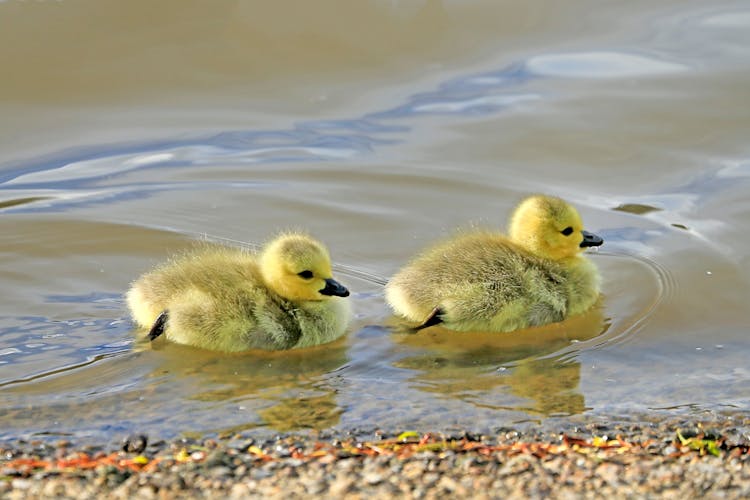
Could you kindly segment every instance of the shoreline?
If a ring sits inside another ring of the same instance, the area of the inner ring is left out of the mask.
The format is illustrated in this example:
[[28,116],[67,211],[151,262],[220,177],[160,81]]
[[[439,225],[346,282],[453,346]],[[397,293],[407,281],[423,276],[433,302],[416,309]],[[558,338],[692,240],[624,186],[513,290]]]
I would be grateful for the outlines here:
[[375,433],[373,439],[338,431],[290,433],[260,439],[251,432],[203,438],[180,438],[167,441],[135,435],[122,442],[80,445],[62,439],[55,443],[22,440],[0,443],[0,494],[4,498],[95,498],[104,496],[118,498],[187,498],[225,496],[234,498],[365,497],[435,498],[449,495],[454,498],[552,497],[561,498],[703,497],[750,498],[750,414],[736,413],[731,416],[694,417],[667,417],[656,422],[604,423],[601,419],[581,425],[511,429],[484,435],[462,432],[443,434],[414,431]]

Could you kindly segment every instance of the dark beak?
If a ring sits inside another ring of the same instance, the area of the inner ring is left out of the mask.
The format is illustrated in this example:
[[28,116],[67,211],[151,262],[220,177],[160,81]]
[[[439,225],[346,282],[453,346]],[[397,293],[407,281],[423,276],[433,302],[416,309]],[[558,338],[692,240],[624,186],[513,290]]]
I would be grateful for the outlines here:
[[581,248],[599,246],[603,244],[603,239],[600,237],[592,233],[585,231],[582,231],[583,236],[583,240],[580,245]]
[[331,278],[325,280],[326,284],[324,288],[318,292],[323,295],[345,297],[349,296],[349,293],[348,289],[335,280]]

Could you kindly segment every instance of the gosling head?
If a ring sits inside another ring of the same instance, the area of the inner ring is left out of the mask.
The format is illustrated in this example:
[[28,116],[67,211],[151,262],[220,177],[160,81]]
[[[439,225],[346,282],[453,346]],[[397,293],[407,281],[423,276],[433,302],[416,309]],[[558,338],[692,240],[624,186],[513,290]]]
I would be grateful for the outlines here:
[[295,234],[283,234],[270,242],[261,253],[259,262],[263,279],[267,286],[279,295],[289,300],[296,301],[315,301],[326,300],[333,296],[344,297],[349,296],[349,291],[332,277],[331,264],[329,254],[325,246],[307,235],[294,233]]
[[560,198],[541,195],[535,195],[523,200],[515,210],[510,220],[509,235],[510,239],[533,253],[548,259],[559,260],[573,257],[586,248],[602,245],[603,241],[599,236],[583,230],[583,225],[579,214],[575,208]]

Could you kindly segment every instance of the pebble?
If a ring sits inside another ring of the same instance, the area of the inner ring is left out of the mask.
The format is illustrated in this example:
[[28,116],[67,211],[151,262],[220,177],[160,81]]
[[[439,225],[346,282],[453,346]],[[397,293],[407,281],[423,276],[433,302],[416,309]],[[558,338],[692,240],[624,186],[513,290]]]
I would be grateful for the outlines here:
[[122,446],[122,450],[129,453],[141,453],[146,449],[148,442],[147,436],[140,434],[142,435],[133,435],[128,437],[123,441]]
[[370,485],[374,485],[378,484],[383,481],[383,475],[378,473],[371,472],[366,474],[362,478],[365,483]]

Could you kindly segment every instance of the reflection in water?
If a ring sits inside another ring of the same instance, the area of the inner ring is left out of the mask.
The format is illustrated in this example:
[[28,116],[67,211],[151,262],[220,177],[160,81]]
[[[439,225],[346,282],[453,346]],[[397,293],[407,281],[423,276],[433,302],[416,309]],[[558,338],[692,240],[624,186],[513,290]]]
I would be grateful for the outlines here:
[[578,343],[599,337],[607,332],[610,323],[603,317],[603,307],[597,306],[587,313],[556,324],[508,333],[455,332],[435,327],[413,334],[400,336],[401,343],[419,349],[421,353],[398,360],[394,365],[418,371],[412,380],[412,385],[421,390],[457,399],[483,408],[508,409],[486,400],[494,388],[506,387],[514,395],[532,402],[518,404],[527,412],[544,416],[577,414],[585,410],[584,398],[578,389],[580,378],[580,363],[574,360],[571,351],[563,355],[550,356]]
[[[334,390],[324,380],[347,363],[347,348],[343,341],[313,348],[277,353],[258,351],[229,355],[168,343],[155,342],[152,347],[140,340],[134,351],[121,349],[115,353],[94,356],[89,362],[52,370],[28,380],[19,380],[2,388],[6,395],[4,410],[0,417],[3,429],[0,438],[16,429],[23,431],[30,428],[47,435],[57,435],[64,429],[90,430],[92,425],[100,429],[121,432],[156,432],[163,434],[199,429],[205,432],[262,428],[284,431],[329,428],[336,425],[343,410]],[[169,423],[170,429],[165,428],[165,418]]]
[[274,405],[260,410],[259,414],[267,426],[279,431],[292,431],[304,429],[315,429],[319,430],[332,427],[338,424],[343,410],[337,402],[334,393],[327,393],[320,396],[295,396],[286,398],[279,401]]
[[656,76],[673,73],[687,71],[687,67],[676,63],[663,61],[641,55],[613,52],[587,52],[583,53],[557,54],[547,54],[531,58],[528,63],[529,70],[539,75],[575,78],[618,78],[642,76]]
[[[266,426],[281,432],[302,429],[323,429],[336,425],[342,412],[333,390],[320,381],[328,374],[334,372],[346,364],[348,360],[345,340],[339,340],[330,344],[303,349],[273,352],[256,350],[237,354],[216,353],[160,341],[153,343],[160,355],[160,363],[153,373],[156,377],[168,376],[183,380],[191,380],[196,390],[188,398],[192,400],[221,406],[230,405],[248,413],[248,423],[233,423],[232,429]],[[261,422],[256,422],[259,415]]]
[[579,362],[573,361],[567,363],[555,358],[545,358],[533,360],[523,360],[511,370],[510,374],[505,379],[514,394],[532,401],[531,405],[524,408],[527,412],[544,416],[572,415],[581,413],[586,409],[584,397],[579,388],[581,366]]

